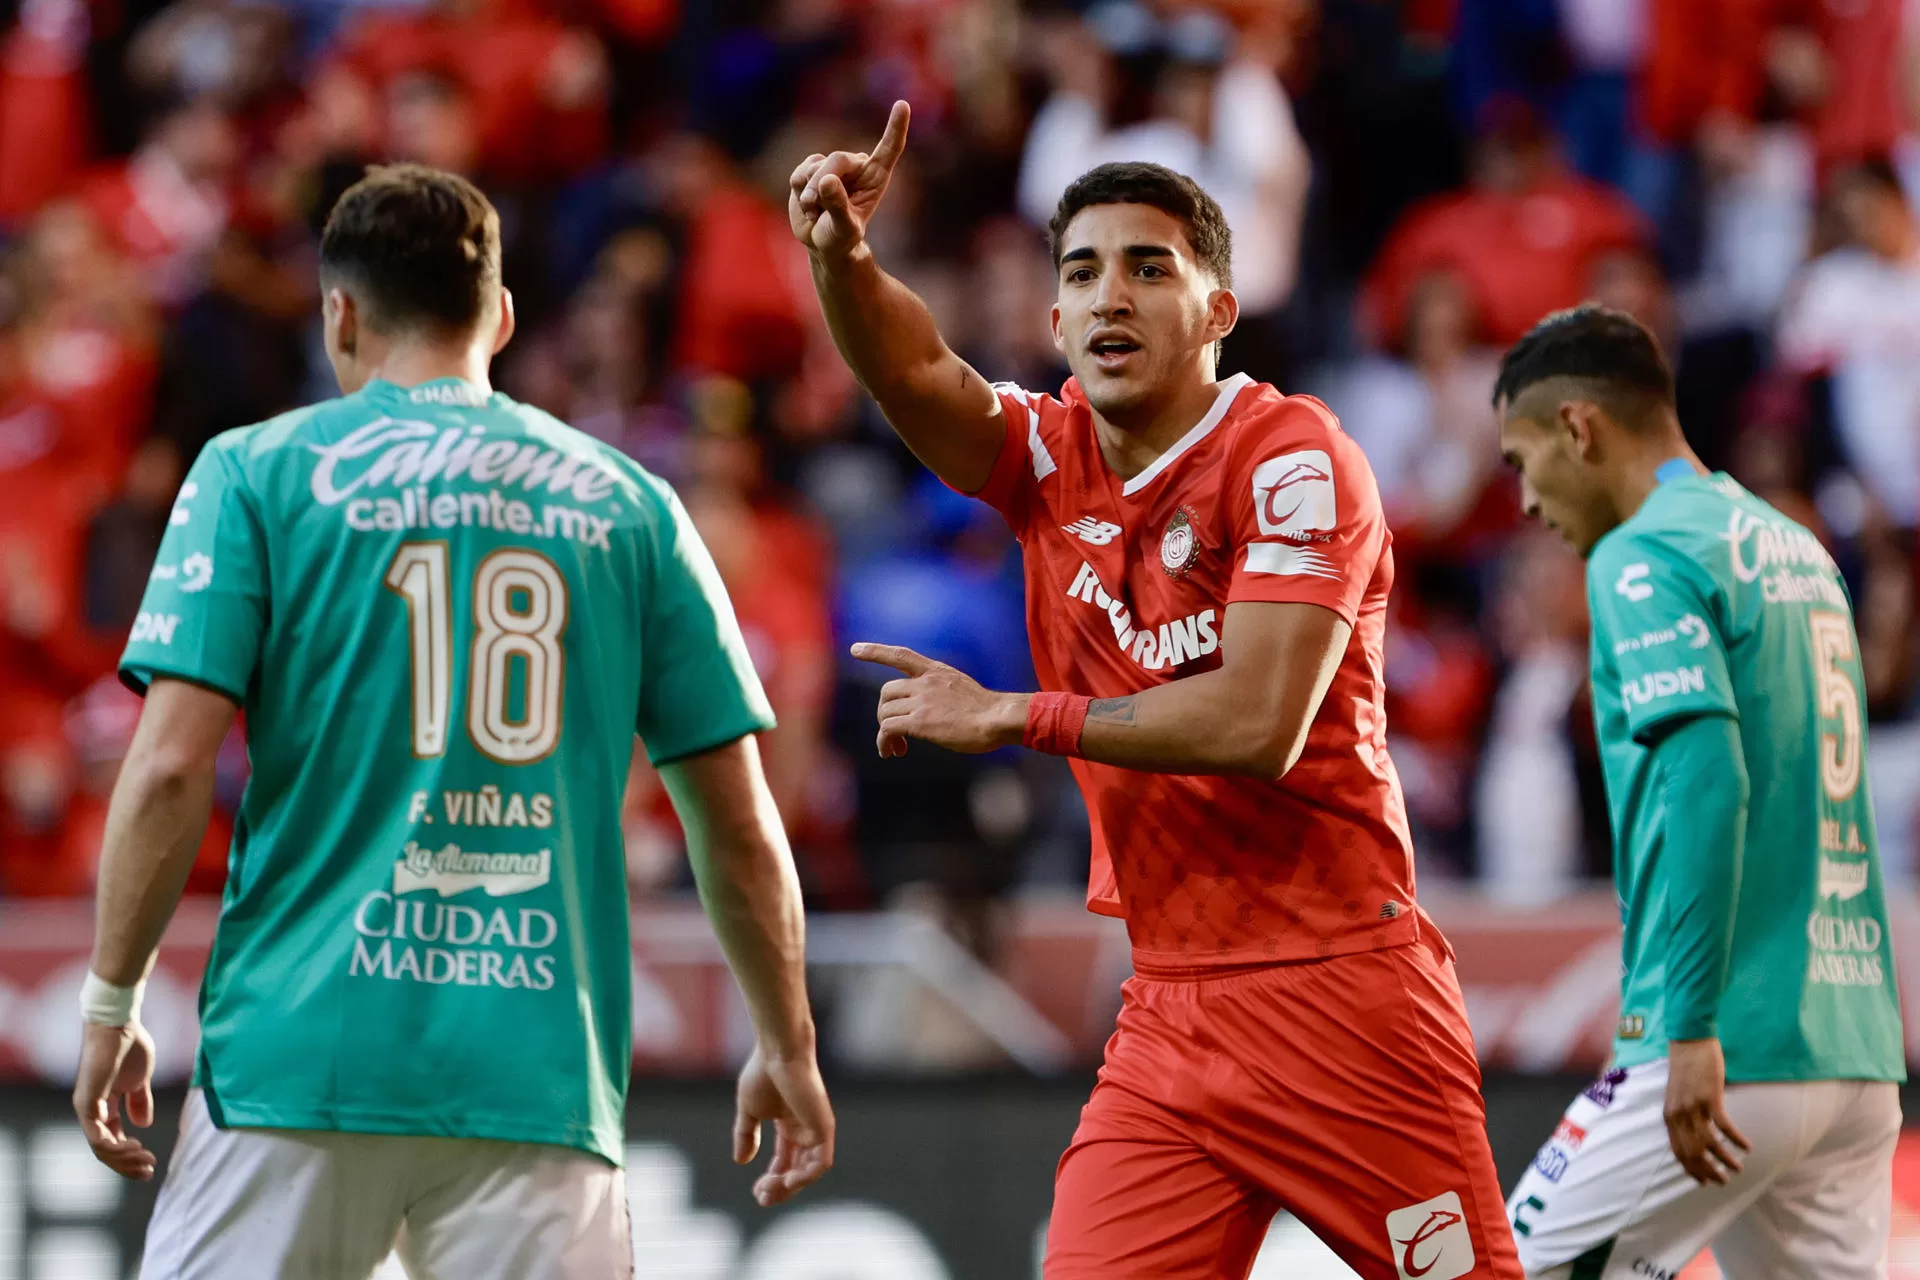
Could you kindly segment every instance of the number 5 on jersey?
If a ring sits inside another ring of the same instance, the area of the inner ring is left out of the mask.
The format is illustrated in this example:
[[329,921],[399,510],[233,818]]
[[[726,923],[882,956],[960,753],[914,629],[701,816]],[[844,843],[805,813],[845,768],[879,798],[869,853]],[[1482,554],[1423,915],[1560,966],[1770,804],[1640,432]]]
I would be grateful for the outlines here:
[[[527,549],[501,549],[490,554],[477,566],[472,586],[473,633],[468,667],[467,730],[472,741],[484,755],[502,764],[528,764],[546,757],[557,745],[561,730],[565,659],[561,643],[569,608],[567,585],[559,569],[543,555]],[[407,542],[398,549],[383,582],[407,602],[410,630],[413,754],[420,759],[439,757],[446,751],[449,730],[451,669],[449,559],[446,542]],[[514,682],[517,658],[524,700],[519,717],[511,716],[510,697]]]
[[1858,692],[1851,675],[1838,664],[1854,656],[1853,626],[1846,616],[1828,611],[1811,611],[1808,616],[1812,634],[1820,716],[1839,721],[1841,731],[1838,735],[1822,733],[1821,769],[1823,785],[1830,800],[1841,804],[1852,797],[1859,784],[1862,766],[1862,730]]

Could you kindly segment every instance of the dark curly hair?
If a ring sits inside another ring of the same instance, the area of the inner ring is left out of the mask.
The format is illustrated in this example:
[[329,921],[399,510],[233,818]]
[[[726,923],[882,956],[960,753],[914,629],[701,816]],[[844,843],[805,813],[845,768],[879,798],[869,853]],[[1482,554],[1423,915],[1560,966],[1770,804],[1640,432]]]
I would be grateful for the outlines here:
[[1100,165],[1075,180],[1063,193],[1049,227],[1054,265],[1059,268],[1066,230],[1076,215],[1087,207],[1106,204],[1138,204],[1156,208],[1184,221],[1195,258],[1222,288],[1231,288],[1231,232],[1219,204],[1191,178],[1155,163],[1119,162]]

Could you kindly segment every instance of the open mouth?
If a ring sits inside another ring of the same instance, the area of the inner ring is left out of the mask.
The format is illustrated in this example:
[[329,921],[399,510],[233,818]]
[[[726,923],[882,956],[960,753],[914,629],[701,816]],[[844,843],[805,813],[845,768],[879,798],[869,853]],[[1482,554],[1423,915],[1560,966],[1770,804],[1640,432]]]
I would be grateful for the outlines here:
[[1115,369],[1123,365],[1127,359],[1140,350],[1139,344],[1125,338],[1106,338],[1089,344],[1089,351],[1095,361],[1102,369],[1109,370]]

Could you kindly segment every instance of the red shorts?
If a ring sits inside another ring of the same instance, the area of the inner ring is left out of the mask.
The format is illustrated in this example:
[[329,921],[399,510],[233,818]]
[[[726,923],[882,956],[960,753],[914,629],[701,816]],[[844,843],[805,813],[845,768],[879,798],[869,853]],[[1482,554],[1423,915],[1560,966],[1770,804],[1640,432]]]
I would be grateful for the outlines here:
[[1058,1170],[1044,1269],[1045,1280],[1243,1280],[1272,1220],[1281,1209],[1297,1217],[1366,1280],[1453,1280],[1458,1276],[1522,1278],[1486,1136],[1479,1072],[1451,959],[1437,930],[1425,920],[1421,939],[1407,945],[1320,961],[1275,965],[1217,977],[1135,976],[1123,986],[1123,1006],[1095,1088]]

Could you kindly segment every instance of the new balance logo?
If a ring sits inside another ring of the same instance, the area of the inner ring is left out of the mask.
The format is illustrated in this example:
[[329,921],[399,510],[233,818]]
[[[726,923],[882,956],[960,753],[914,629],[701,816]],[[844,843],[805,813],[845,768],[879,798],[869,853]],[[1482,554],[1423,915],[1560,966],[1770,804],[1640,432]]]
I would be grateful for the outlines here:
[[1450,1190],[1430,1200],[1389,1213],[1385,1220],[1400,1280],[1456,1280],[1474,1270],[1475,1255],[1459,1194]]
[[1094,546],[1107,546],[1123,531],[1119,524],[1098,521],[1091,517],[1084,517],[1072,523],[1062,526],[1063,530]]

